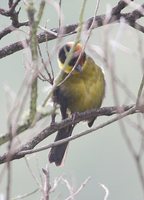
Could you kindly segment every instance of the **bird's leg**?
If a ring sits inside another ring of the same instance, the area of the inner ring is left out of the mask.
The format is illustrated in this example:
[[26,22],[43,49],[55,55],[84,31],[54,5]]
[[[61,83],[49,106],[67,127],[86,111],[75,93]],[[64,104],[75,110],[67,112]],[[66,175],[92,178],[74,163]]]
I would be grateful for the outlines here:
[[75,120],[76,118],[79,114],[79,112],[74,112],[76,113],[72,113],[72,122],[75,123]]
[[55,122],[56,113],[54,111],[51,116],[51,123],[49,124],[53,125]]
[[53,125],[55,123],[56,111],[56,103],[54,103],[53,106],[53,111],[51,115],[51,123],[49,124]]

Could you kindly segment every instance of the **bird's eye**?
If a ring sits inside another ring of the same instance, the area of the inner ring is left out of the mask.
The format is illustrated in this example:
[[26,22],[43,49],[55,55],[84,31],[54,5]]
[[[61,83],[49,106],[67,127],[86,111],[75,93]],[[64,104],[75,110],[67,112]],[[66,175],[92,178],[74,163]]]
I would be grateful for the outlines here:
[[[76,63],[79,64],[80,62],[84,63],[86,56],[85,57],[85,52],[83,52],[80,56],[80,51],[74,51],[72,57],[69,62],[68,64],[72,67],[74,67]],[[60,50],[58,55],[60,62],[64,64],[67,57],[71,49],[71,48],[70,46],[66,44],[66,45],[63,46]]]
[[59,52],[58,56],[61,62],[64,63],[66,59],[68,52],[69,54],[70,48],[68,45],[66,45],[62,47]]

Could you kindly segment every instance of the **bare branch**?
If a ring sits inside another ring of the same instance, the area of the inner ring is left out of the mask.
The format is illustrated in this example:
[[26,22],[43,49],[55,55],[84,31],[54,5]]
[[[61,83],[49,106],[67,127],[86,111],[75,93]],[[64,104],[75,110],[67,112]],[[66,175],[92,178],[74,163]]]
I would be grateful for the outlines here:
[[17,29],[15,28],[19,28],[23,26],[28,26],[29,24],[29,22],[19,22],[18,16],[19,16],[20,9],[17,11],[15,10],[17,6],[21,0],[16,0],[14,4],[12,0],[9,0],[9,7],[10,9],[8,11],[0,8],[0,14],[7,17],[10,17],[11,21],[12,21],[10,26],[7,27],[3,29],[0,33],[0,39],[1,39],[8,34],[15,30]]
[[19,200],[24,199],[28,197],[33,195],[34,194],[39,191],[39,188],[36,189],[28,193],[21,195],[15,196],[17,197],[12,198],[12,200]]
[[0,14],[8,17],[13,17],[11,16],[15,13],[15,9],[17,5],[18,5],[21,0],[16,0],[16,1],[14,4],[12,0],[11,3],[9,0],[9,5],[10,9],[7,11],[3,9],[0,9]]
[[50,182],[50,176],[48,167],[47,165],[45,170],[44,167],[42,170],[44,175],[44,179],[43,192],[43,196],[45,196],[41,199],[45,200],[49,200],[49,196],[51,187]]
[[[25,144],[21,146],[13,152],[13,154],[9,157],[7,153],[6,153],[1,156],[0,157],[0,164],[1,164],[10,160],[19,159],[25,156],[25,155],[44,150],[61,144],[77,138],[104,127],[114,122],[131,114],[133,114],[141,111],[136,109],[135,106],[129,106],[123,107],[112,107],[108,108],[108,107],[97,109],[99,110],[94,109],[90,111],[83,112],[76,115],[75,119],[72,118],[74,117],[61,121],[63,122],[53,124],[46,128],[41,132],[39,133]],[[37,150],[30,150],[32,149],[43,140],[58,130],[65,127],[71,125],[69,124],[74,124],[74,125],[83,120],[87,120],[90,118],[102,115],[110,116],[111,115],[116,114],[117,112],[118,116],[102,124],[95,128],[90,129],[84,132],[65,139],[51,144],[43,148],[41,148]]]
[[[70,190],[71,195],[70,193],[70,197],[69,195],[65,200],[73,200],[77,194],[79,194],[83,188],[87,185],[88,181],[92,178],[90,177],[88,177],[80,186],[76,191],[72,191],[72,193]],[[66,186],[67,184],[68,183],[69,185],[68,181],[64,179],[65,183],[66,181]],[[68,187],[69,186],[67,186],[67,187]]]
[[[113,7],[112,11],[112,15],[116,15],[120,14],[120,12],[129,4],[124,0],[120,0],[116,6],[114,7]],[[134,0],[130,0],[132,1]]]
[[[118,15],[118,12],[122,10],[124,7],[123,3],[120,3],[118,7],[118,5],[112,9],[111,17],[110,18],[107,22],[107,24],[118,23],[119,23],[121,18],[125,19],[125,23],[142,32],[144,32],[144,30],[143,26],[137,26],[136,20],[144,16],[140,9],[137,9],[132,12],[126,13],[119,13]],[[49,31],[44,31],[41,33],[37,35],[37,37],[38,43],[42,43],[48,41],[53,40],[57,38],[58,33],[61,33],[61,35],[58,36],[61,37],[65,37],[69,35],[77,33],[77,29],[79,25],[78,23],[76,24],[74,24],[59,28],[54,28]],[[27,47],[22,45],[25,44],[29,41],[26,40],[24,41],[19,41],[15,43],[11,44],[0,49],[0,58],[2,58],[14,53]],[[100,15],[93,18],[93,17],[88,19],[87,21],[83,22],[83,25],[85,25],[85,28],[86,26],[88,31],[90,27],[93,29],[106,25],[104,22],[105,22],[106,15]],[[142,9],[144,6],[144,4],[142,4],[141,7]],[[64,30],[62,34],[61,30]],[[94,25],[91,27],[92,23]],[[120,5],[120,9],[119,7]]]
[[17,30],[17,28],[19,28],[23,26],[29,26],[29,22],[28,21],[26,22],[18,23],[16,28],[12,25],[11,25],[7,27],[1,31],[0,32],[0,40],[5,36],[15,30]]

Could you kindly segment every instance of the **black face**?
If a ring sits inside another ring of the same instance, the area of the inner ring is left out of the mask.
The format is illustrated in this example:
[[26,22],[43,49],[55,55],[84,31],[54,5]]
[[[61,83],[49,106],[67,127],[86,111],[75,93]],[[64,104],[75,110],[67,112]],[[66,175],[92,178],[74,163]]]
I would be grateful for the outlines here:
[[66,45],[62,47],[59,52],[58,56],[61,62],[64,64],[64,63],[66,59],[66,54],[69,53],[70,49],[71,48],[67,45]]
[[[59,52],[58,56],[62,64],[63,62],[63,65],[65,61],[68,53],[69,53],[71,48],[66,44],[66,45],[61,48]],[[82,59],[84,63],[86,56],[85,52],[84,54],[83,52],[80,59],[79,58],[79,53],[77,52],[75,53],[74,53],[71,59],[68,64],[73,67],[73,65],[74,67],[76,63],[78,59],[79,59],[78,65],[81,61]]]

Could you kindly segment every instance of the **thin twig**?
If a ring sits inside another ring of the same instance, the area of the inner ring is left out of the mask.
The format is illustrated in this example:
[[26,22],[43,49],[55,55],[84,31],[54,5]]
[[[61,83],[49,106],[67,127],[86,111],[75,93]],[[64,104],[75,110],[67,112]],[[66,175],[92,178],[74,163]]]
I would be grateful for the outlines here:
[[20,200],[26,198],[27,198],[32,195],[39,191],[41,189],[38,188],[36,189],[31,192],[21,195],[15,196],[17,197],[12,198],[12,200]]
[[70,197],[69,195],[65,200],[73,200],[77,194],[79,194],[83,188],[87,185],[88,181],[92,178],[90,177],[88,177],[80,186],[76,191],[71,194],[70,193]]
[[44,181],[43,190],[43,194],[44,198],[42,199],[46,200],[49,200],[49,196],[51,187],[50,182],[50,176],[48,166],[46,166],[46,169],[42,169],[44,176]]

